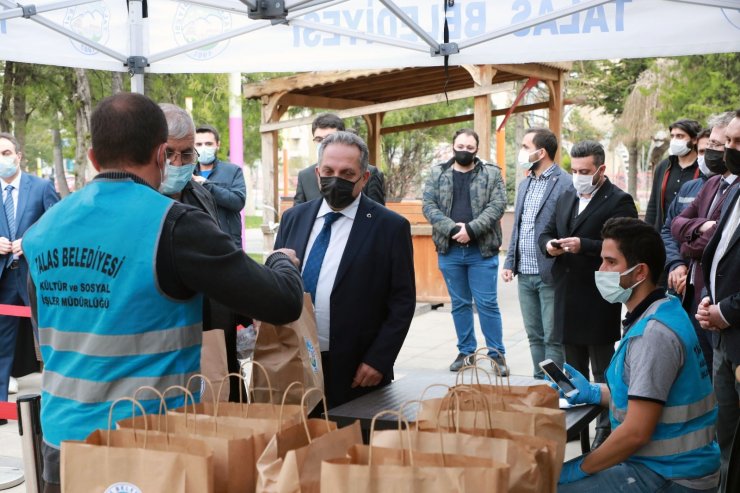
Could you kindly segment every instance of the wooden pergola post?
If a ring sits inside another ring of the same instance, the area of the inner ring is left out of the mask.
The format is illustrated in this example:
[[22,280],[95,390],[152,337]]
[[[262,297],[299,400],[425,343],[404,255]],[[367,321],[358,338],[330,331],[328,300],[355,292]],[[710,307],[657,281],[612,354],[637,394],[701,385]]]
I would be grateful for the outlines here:
[[[559,143],[562,143],[562,125],[563,103],[563,92],[564,72],[558,70],[558,76],[556,80],[551,80],[547,81],[549,92],[548,111],[549,109],[549,128],[554,133],[557,138]],[[555,159],[557,163],[561,163],[561,147],[559,144]]]
[[[263,191],[263,251],[267,252],[272,250],[274,242],[274,233],[266,226],[278,220],[279,201],[277,184],[278,152],[278,131],[261,132],[261,163]],[[279,105],[280,99],[285,93],[280,93],[261,97],[262,104],[261,119],[263,124],[277,122],[288,108]]]
[[[490,161],[491,155],[491,94],[483,94],[474,98],[474,130],[478,134],[480,142],[477,155],[485,161]],[[473,77],[476,87],[491,87],[496,70],[490,65],[476,66],[474,72],[478,72]]]
[[385,112],[362,115],[368,127],[367,143],[369,150],[369,158],[370,164],[377,166],[381,166],[382,148],[382,142],[381,135],[382,123],[385,113]]

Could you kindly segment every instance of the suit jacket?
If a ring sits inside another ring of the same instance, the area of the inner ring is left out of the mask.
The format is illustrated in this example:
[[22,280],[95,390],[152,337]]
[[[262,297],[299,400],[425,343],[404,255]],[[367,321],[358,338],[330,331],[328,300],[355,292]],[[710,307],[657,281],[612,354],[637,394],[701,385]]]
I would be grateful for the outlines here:
[[[722,314],[730,326],[722,331],[727,343],[727,352],[730,360],[736,364],[740,364],[740,288],[738,282],[740,278],[740,226],[734,232],[723,256],[720,260],[717,269],[716,275],[714,304],[719,304]],[[715,234],[709,242],[702,258],[705,285],[711,297],[710,282],[711,267],[722,232],[740,196],[740,188],[733,187],[723,205],[722,214]],[[713,331],[712,336],[715,347],[719,344],[719,332]]]
[[[409,221],[362,195],[361,199],[337,273],[331,295],[330,320],[330,364],[324,375],[326,396],[330,406],[341,404],[370,391],[375,388],[350,388],[358,366],[364,362],[383,374],[382,386],[393,380],[393,366],[408,331],[415,309],[415,286],[412,244]],[[283,214],[274,248],[293,248],[301,262],[305,261],[308,240],[323,199],[318,199],[292,207]]]
[[[15,217],[16,229],[15,239],[22,238],[27,229],[37,221],[46,210],[59,201],[59,197],[52,182],[26,173],[22,171],[18,194],[18,203]],[[0,236],[10,238],[10,232],[6,216],[3,211],[0,215]],[[21,256],[19,266],[21,279],[26,279],[28,275],[28,266],[25,256]],[[25,283],[21,283],[23,286],[20,295],[25,305],[29,305],[28,293]],[[0,256],[0,263],[4,266],[9,265],[13,257],[12,253]],[[5,269],[0,269],[0,283],[2,278]],[[6,184],[2,182],[3,189]]]
[[545,257],[553,258],[547,253],[546,244],[553,239],[571,237],[580,237],[582,247],[578,253],[566,253],[556,257],[551,271],[555,284],[554,327],[555,334],[564,344],[585,345],[602,345],[612,343],[620,339],[621,317],[621,304],[612,304],[603,299],[596,286],[594,272],[598,270],[601,263],[601,229],[607,220],[614,217],[638,217],[633,198],[613,184],[607,178],[583,211],[578,215],[579,199],[574,189],[563,193],[557,201],[555,213],[537,241]]
[[[294,199],[294,204],[298,204],[321,198],[319,187],[315,172],[317,163],[300,171],[298,177],[296,193]],[[376,166],[369,165],[370,177],[363,190],[365,195],[381,205],[385,205],[384,175]]]
[[[211,173],[202,186],[212,194],[218,208],[218,222],[221,229],[233,238],[238,247],[242,247],[242,227],[241,212],[245,205],[246,197],[246,186],[242,168],[232,163],[216,160]],[[195,175],[201,175],[200,163],[195,170]]]
[[[534,241],[537,242],[544,229],[550,221],[555,210],[556,203],[561,194],[568,190],[574,190],[571,176],[556,164],[556,168],[549,178],[546,190],[540,202],[534,228]],[[525,198],[530,180],[526,177],[520,184],[517,194],[514,222],[510,243],[504,264],[504,269],[512,270],[516,276],[518,263],[519,226],[522,218]],[[547,284],[552,284],[554,280],[550,271],[555,260],[537,251],[537,261],[541,278]]]

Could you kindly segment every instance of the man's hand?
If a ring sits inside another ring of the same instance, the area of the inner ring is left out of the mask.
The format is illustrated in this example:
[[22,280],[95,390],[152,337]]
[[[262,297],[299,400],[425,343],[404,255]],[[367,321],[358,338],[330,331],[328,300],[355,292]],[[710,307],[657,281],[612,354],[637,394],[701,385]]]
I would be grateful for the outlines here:
[[565,252],[562,246],[558,247],[554,246],[554,243],[558,243],[559,240],[557,240],[553,239],[553,240],[548,241],[546,245],[546,249],[549,255],[555,257],[561,255]]
[[12,244],[8,238],[4,237],[0,237],[0,254],[7,254],[11,252],[12,250]]
[[700,226],[699,230],[700,234],[705,232],[711,228],[716,224],[716,221],[706,221]]
[[668,283],[668,288],[673,289],[680,294],[683,294],[683,290],[679,291],[678,286],[683,283],[685,288],[685,282],[687,275],[688,270],[687,266],[683,265],[679,265],[669,273],[667,281]]
[[508,269],[503,269],[501,273],[501,277],[504,282],[508,282],[512,281],[514,277],[513,272],[512,270]]
[[581,245],[581,241],[579,237],[569,237],[558,240],[562,248],[565,252],[570,253],[576,254],[580,252]]
[[300,261],[297,256],[295,251],[291,249],[286,248],[283,248],[275,250],[270,254],[274,253],[278,253],[276,252],[282,253],[288,256],[291,261],[296,267],[300,267]]
[[21,256],[23,255],[22,244],[22,239],[17,239],[12,242],[12,251],[15,256]]
[[383,377],[381,373],[372,367],[364,363],[361,363],[357,370],[352,382],[351,388],[362,387],[369,387],[378,385],[381,381]]
[[207,181],[203,176],[197,175],[193,175],[192,179],[197,182],[197,183],[202,184]]
[[470,238],[468,234],[464,223],[456,223],[456,225],[460,227],[460,231],[451,237],[452,239],[460,243],[465,244],[469,242]]
[[585,456],[566,462],[563,466],[558,484],[566,484],[581,480],[589,476],[589,475],[582,470],[581,466],[584,460]]
[[699,321],[701,327],[708,330],[721,330],[730,326],[721,316],[718,306],[715,304],[711,304],[711,301],[709,297],[705,297],[699,304],[695,318]]

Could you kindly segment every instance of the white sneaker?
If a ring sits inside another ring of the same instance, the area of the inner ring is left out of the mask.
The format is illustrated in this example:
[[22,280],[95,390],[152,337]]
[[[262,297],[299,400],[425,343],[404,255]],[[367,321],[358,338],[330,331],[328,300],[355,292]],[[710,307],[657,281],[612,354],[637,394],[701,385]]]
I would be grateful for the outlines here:
[[17,394],[19,388],[17,379],[11,376],[9,381],[8,388],[8,394]]

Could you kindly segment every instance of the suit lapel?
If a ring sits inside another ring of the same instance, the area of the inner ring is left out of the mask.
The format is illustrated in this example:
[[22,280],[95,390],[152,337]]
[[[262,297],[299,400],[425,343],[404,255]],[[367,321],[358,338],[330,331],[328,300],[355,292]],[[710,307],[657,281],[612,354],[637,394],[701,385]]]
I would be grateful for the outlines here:
[[548,180],[546,188],[538,206],[537,214],[538,216],[542,208],[547,201],[550,194],[555,187],[557,183],[561,176],[557,165],[553,164],[556,168],[551,175]]
[[18,201],[15,218],[16,230],[16,236],[21,237],[23,230],[21,224],[30,192],[31,180],[27,177],[25,173],[21,173],[21,177],[18,196]]
[[362,246],[366,244],[366,239],[372,227],[375,216],[373,213],[376,207],[375,202],[362,195],[354,221],[336,275],[333,289],[338,286],[342,278],[347,272],[357,253],[362,250]]
[[[733,235],[728,243],[723,255],[723,257],[730,253],[733,247],[740,239],[740,226],[738,226],[733,233]],[[740,193],[736,190],[735,194],[732,198],[731,202],[725,213],[726,218],[725,223],[729,220],[735,206],[740,199]],[[721,236],[721,229],[717,228],[720,233],[713,236]]]
[[[298,230],[296,234],[296,254],[301,261],[301,271],[308,254],[307,249],[308,242],[316,219],[316,216],[323,201],[323,199],[320,200],[314,200],[310,207],[307,207],[304,213],[305,218],[296,218],[295,220]],[[300,238],[300,243],[298,242]]]
[[[581,226],[584,221],[600,207],[607,202],[613,191],[613,187],[607,178],[601,188],[596,193],[596,194],[587,205],[585,209],[579,214],[575,218],[571,231],[571,235]],[[579,201],[577,194],[576,195],[576,200]]]

